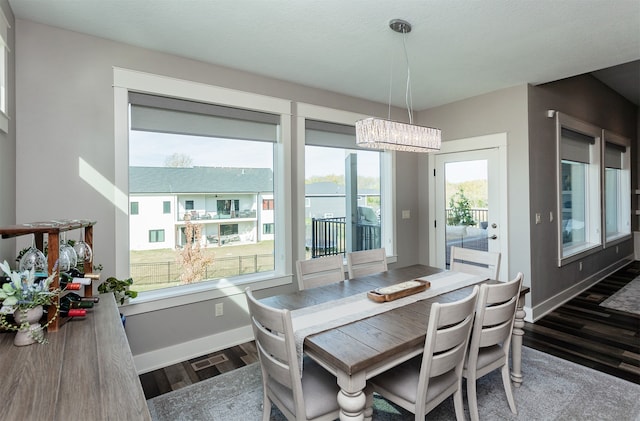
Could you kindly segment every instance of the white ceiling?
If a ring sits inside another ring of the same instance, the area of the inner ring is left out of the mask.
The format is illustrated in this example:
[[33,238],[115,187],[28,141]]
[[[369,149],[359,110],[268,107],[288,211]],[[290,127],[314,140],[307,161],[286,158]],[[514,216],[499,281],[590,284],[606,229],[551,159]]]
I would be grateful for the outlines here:
[[598,76],[638,105],[640,97],[640,1],[634,0],[303,0],[8,0],[16,17],[143,47],[388,104],[391,89],[393,105],[405,106],[406,63],[401,35],[388,29],[388,21],[397,17],[409,21],[414,29],[405,37],[414,109],[420,110],[512,86],[528,83],[535,85],[632,62],[624,71],[604,71]]

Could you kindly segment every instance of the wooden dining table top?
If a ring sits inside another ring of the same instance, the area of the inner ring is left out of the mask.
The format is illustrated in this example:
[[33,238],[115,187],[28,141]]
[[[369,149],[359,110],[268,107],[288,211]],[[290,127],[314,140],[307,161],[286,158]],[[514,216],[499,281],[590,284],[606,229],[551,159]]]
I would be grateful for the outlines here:
[[[467,287],[431,298],[405,305],[380,314],[362,319],[345,325],[307,336],[304,341],[304,350],[333,367],[349,375],[369,368],[386,361],[421,350],[424,344],[431,306],[434,302],[450,302],[458,300],[471,293],[473,287]],[[274,296],[259,300],[265,304],[273,307],[294,310],[351,296],[360,293],[441,272],[441,269],[423,265],[413,265],[407,267],[389,270],[384,272],[343,281],[290,294]]]

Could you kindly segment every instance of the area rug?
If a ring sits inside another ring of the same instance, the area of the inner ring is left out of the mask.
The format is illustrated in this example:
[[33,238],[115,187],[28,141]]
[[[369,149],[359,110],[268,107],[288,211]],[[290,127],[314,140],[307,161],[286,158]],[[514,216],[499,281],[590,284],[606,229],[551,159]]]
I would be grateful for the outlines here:
[[[555,357],[530,348],[523,347],[523,371],[524,381],[521,387],[513,390],[519,415],[510,412],[502,386],[498,370],[478,380],[478,402],[480,418],[487,420],[557,420],[640,421],[640,385],[635,384]],[[154,398],[147,401],[152,418],[156,421],[248,421],[261,419],[262,389],[259,363],[255,363]],[[391,421],[412,420],[413,415],[375,395],[373,420]],[[455,419],[453,402],[450,398],[428,414],[427,419],[439,421]],[[274,407],[271,413],[271,421],[285,421],[284,416]],[[467,419],[469,414],[465,408]]]
[[640,315],[640,277],[637,277],[630,282],[610,297],[603,301],[600,305],[601,306],[621,311],[633,313]]

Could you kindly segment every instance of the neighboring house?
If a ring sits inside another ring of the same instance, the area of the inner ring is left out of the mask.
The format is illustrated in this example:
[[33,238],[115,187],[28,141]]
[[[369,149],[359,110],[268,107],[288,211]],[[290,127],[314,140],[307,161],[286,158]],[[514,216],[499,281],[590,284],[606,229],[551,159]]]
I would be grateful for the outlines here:
[[[305,184],[305,217],[310,219],[313,218],[324,218],[345,217],[346,213],[345,192],[345,186],[330,182],[318,182],[320,183]],[[358,191],[357,202],[358,207],[371,206],[369,198],[375,198],[375,202],[379,204],[380,198],[380,191],[371,189],[363,189]],[[376,206],[374,210],[380,209]]]
[[233,242],[254,242],[273,239],[273,173],[271,169],[200,167],[179,168],[173,167],[130,167],[129,173],[130,233],[130,250],[146,250],[181,247],[187,242],[183,231],[187,220],[201,225],[203,230],[199,242],[203,245],[222,245]]

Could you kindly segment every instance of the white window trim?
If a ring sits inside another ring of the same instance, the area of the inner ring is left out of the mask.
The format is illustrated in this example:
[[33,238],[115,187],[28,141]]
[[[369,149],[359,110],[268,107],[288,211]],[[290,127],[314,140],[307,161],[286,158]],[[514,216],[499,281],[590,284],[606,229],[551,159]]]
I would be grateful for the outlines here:
[[[556,211],[557,221],[558,267],[580,260],[585,256],[601,249],[603,244],[602,211],[602,134],[601,129],[586,122],[559,112],[555,112],[556,120],[556,195],[557,207]],[[587,188],[585,192],[587,202],[586,209],[585,227],[588,227],[587,237],[584,244],[564,248],[562,241],[562,143],[561,131],[562,127],[587,135],[595,139],[595,144],[589,147],[590,162],[587,167]]]
[[0,89],[0,94],[4,97],[1,99],[4,103],[4,109],[0,109],[0,130],[8,134],[9,126],[9,118],[8,111],[10,106],[9,102],[8,83],[9,73],[8,69],[10,49],[7,41],[8,39],[8,32],[11,26],[1,8],[0,9],[0,44],[1,54],[3,55],[2,59],[4,62],[4,75],[2,75],[4,82],[4,89]]
[[[398,260],[395,254],[396,246],[395,231],[396,233],[395,220],[395,191],[392,187],[396,172],[395,167],[395,152],[386,151],[380,155],[381,174],[390,174],[390,177],[382,177],[381,190],[381,195],[384,199],[381,204],[382,208],[381,213],[384,219],[382,226],[382,245],[385,249],[388,263],[394,263]],[[305,136],[306,119],[353,126],[357,120],[371,117],[367,115],[341,110],[305,103],[296,103],[297,133],[296,161],[304,164],[306,143]],[[298,182],[296,187],[297,197],[298,239],[298,244],[302,245],[296,252],[298,260],[305,260],[304,248],[305,240],[305,231],[304,227],[305,215],[305,164],[297,166],[295,177]]]
[[116,208],[115,225],[115,260],[115,273],[117,277],[127,277],[129,272],[129,260],[128,175],[129,91],[148,93],[277,114],[281,116],[279,140],[274,151],[274,192],[283,210],[275,215],[276,241],[275,249],[281,254],[275,256],[277,272],[239,277],[232,282],[226,279],[153,291],[140,295],[130,303],[132,307],[126,314],[133,314],[195,302],[213,299],[228,295],[230,290],[241,294],[243,284],[258,283],[257,289],[292,283],[290,270],[292,266],[291,227],[286,221],[291,221],[291,198],[287,192],[291,190],[291,141],[291,101],[211,85],[143,72],[113,67],[115,155],[115,181],[113,201]]
[[603,190],[605,187],[605,163],[604,165],[606,143],[612,143],[626,148],[626,152],[622,164],[622,177],[620,189],[621,193],[618,205],[618,222],[627,227],[627,231],[610,236],[606,235],[606,217],[605,192],[602,195],[602,226],[604,241],[604,248],[606,248],[631,238],[632,234],[631,227],[631,153],[630,149],[631,145],[631,140],[607,130],[603,128],[602,133],[602,149],[601,154],[603,162],[602,165],[602,182]]

